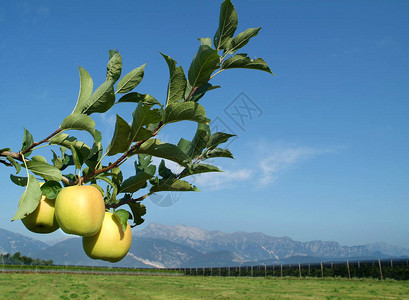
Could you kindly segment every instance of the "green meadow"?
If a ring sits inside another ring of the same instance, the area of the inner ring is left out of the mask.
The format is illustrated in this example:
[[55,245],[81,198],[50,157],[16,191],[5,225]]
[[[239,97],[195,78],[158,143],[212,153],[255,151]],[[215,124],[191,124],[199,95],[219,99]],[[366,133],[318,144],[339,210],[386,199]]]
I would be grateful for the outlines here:
[[123,298],[134,299],[409,299],[409,281],[404,281],[365,279],[349,279],[285,278],[261,278],[209,277],[161,276],[91,275],[61,274],[33,274],[1,273],[0,278],[0,299],[117,299]]

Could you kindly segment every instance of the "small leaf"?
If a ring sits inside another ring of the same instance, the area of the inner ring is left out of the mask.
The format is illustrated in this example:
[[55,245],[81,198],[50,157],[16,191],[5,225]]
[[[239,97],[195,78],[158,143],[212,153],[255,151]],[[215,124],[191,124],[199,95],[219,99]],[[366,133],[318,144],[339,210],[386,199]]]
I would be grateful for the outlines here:
[[141,94],[136,92],[132,92],[125,95],[118,100],[118,103],[122,103],[126,102],[131,103],[137,103],[141,102],[146,105],[152,105],[150,106],[157,105],[162,106],[161,103],[152,96],[148,94]]
[[27,161],[26,164],[27,164],[27,168],[33,172],[33,173],[42,177],[48,181],[49,180],[59,181],[62,179],[62,175],[60,170],[55,167],[43,162],[39,161]]
[[144,76],[144,69],[146,65],[147,64],[145,64],[141,66],[137,68],[136,68],[127,74],[118,82],[117,87],[117,93],[121,93],[124,94],[129,92],[139,85],[139,84],[142,80]]
[[115,82],[119,79],[121,75],[122,65],[122,58],[118,51],[114,50],[110,50],[109,55],[110,53],[110,58],[108,63],[107,66],[107,70],[106,81],[111,81]]
[[211,38],[198,38],[198,39],[202,45],[208,45],[206,46],[212,47],[212,42]]
[[227,48],[227,51],[229,51],[229,53],[233,53],[247,44],[251,38],[257,35],[261,28],[261,27],[257,28],[249,28],[243,32],[242,32],[232,39]]
[[21,169],[21,165],[14,160],[15,159],[10,156],[7,156],[7,160],[15,167],[17,175],[19,173]]
[[186,168],[180,173],[179,178],[182,178],[188,176],[202,173],[213,172],[223,172],[217,167],[209,164],[205,164],[201,163],[199,164],[194,164],[190,170],[187,168]]
[[220,144],[224,143],[230,138],[235,136],[237,135],[221,132],[217,132],[212,135],[211,136],[207,144],[207,148],[209,149],[217,147]]
[[16,176],[12,174],[10,174],[10,177],[11,181],[17,185],[22,186],[27,186],[27,182],[28,178],[26,177],[22,177]]
[[127,229],[128,221],[130,214],[129,216],[129,212],[123,209],[119,209],[114,212],[114,216],[117,218],[121,225],[123,232]]
[[219,20],[219,25],[214,37],[213,42],[217,50],[221,50],[221,49],[225,50],[229,44],[237,28],[238,22],[238,18],[237,13],[233,5],[230,0],[226,0],[221,4]]
[[274,75],[271,71],[266,62],[261,58],[254,59],[250,59],[247,55],[248,54],[237,54],[225,60],[222,66],[222,69],[243,68],[248,69],[252,69],[264,71]]
[[[145,186],[147,181],[148,180],[154,176],[154,174],[147,173],[143,171],[139,171],[135,176],[132,176],[125,180],[124,181],[121,185],[119,189],[120,194],[121,193],[133,193],[137,191]],[[154,167],[156,171],[156,167],[152,165],[151,167]]]
[[190,101],[197,102],[205,95],[207,91],[220,87],[221,86],[213,86],[209,83],[206,84],[202,86],[197,89],[189,100]]
[[201,45],[198,51],[193,59],[188,72],[188,77],[189,83],[192,88],[201,86],[206,84],[209,80],[211,75],[215,70],[219,68],[220,62],[220,57],[217,52],[217,51],[206,45]]
[[184,152],[175,145],[168,143],[163,143],[157,139],[150,139],[145,142],[130,155],[138,153],[142,154],[146,154],[162,158],[177,162],[181,165],[186,165],[189,158]]
[[138,202],[135,203],[130,203],[128,204],[131,209],[133,216],[133,218],[134,224],[130,227],[134,227],[143,223],[144,222],[144,218],[142,218],[146,213],[146,206]]
[[84,157],[81,152],[80,149],[77,148],[72,145],[71,145],[70,149],[71,149],[73,160],[73,161],[75,165],[76,169],[80,170],[84,162]]
[[[81,114],[76,114],[74,115],[70,115],[64,119],[60,127],[63,130],[83,130],[88,131],[94,138],[95,134],[95,123],[90,116],[85,115]],[[67,136],[60,134],[50,140],[50,143],[60,144],[61,146],[61,143],[56,143],[66,140],[68,136]]]
[[55,181],[46,181],[41,187],[42,194],[47,198],[52,200],[56,198],[59,192],[61,191],[62,187],[59,182]]
[[204,107],[197,103],[188,101],[190,102],[177,102],[169,104],[164,110],[163,121],[165,124],[168,123],[176,122],[184,120],[189,120],[201,123],[204,123],[208,121]]
[[114,87],[113,85],[114,81],[110,80],[111,81],[106,81],[99,87],[95,91],[88,99],[86,103],[82,112],[83,114],[102,113],[107,111],[114,105],[115,99]]
[[219,157],[234,158],[231,152],[227,149],[217,148],[215,148],[204,152],[204,158],[206,159],[215,157]]
[[30,174],[29,177],[26,189],[20,199],[18,208],[16,213],[11,221],[17,220],[23,218],[34,211],[38,206],[42,195],[39,182],[37,180],[34,176]]
[[191,144],[192,142],[183,138],[181,138],[178,143],[177,145],[185,154],[189,154],[188,153],[191,147]]
[[[64,133],[60,133],[56,135],[49,140],[50,145],[53,144],[57,145],[61,145],[69,136],[68,134]],[[81,115],[76,115],[79,116]],[[95,127],[95,122],[94,125]],[[86,117],[88,117],[87,115]],[[67,130],[66,128],[65,130]]]
[[175,178],[177,176],[171,170],[166,167],[165,162],[162,158],[158,171],[160,176],[165,179],[171,178]]
[[202,154],[203,149],[205,149],[211,134],[210,131],[209,125],[200,123],[198,123],[197,131],[196,132],[191,144],[188,154],[191,158],[195,158]]
[[167,95],[166,106],[171,103],[177,102],[183,100],[187,83],[186,77],[183,70],[182,66],[176,67],[177,63],[173,58],[162,53],[160,53],[164,58],[168,64],[170,76],[169,81]]
[[107,155],[110,156],[120,153],[123,153],[127,151],[131,143],[130,137],[130,133],[131,129],[128,123],[118,115],[116,115],[116,123],[113,137],[107,149]]
[[155,193],[161,191],[180,191],[178,192],[187,191],[199,191],[196,186],[190,184],[190,183],[183,180],[173,179],[161,179],[158,183],[152,186],[150,190],[150,193]]
[[146,105],[141,104],[140,102],[137,106],[137,107],[133,113],[133,119],[131,127],[130,136],[130,141],[132,142],[136,142],[140,131],[143,125],[146,124],[146,120],[145,120],[148,116],[151,107]]
[[45,157],[38,155],[39,156],[34,156],[30,159],[33,161],[37,161],[45,163],[47,163],[47,161]]
[[80,80],[80,89],[76,105],[72,113],[73,114],[81,113],[86,103],[86,102],[91,95],[93,90],[93,81],[90,75],[84,68],[80,67],[79,66]]
[[[23,151],[30,147],[34,142],[33,136],[31,134],[25,127],[24,129],[24,133],[23,142],[22,146],[21,151]],[[26,157],[30,155],[31,153],[31,151],[25,154]]]

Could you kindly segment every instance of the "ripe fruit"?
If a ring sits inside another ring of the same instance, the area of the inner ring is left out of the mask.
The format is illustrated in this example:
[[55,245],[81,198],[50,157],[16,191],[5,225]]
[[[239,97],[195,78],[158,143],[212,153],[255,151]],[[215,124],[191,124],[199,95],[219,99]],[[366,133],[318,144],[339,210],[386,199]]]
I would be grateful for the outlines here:
[[114,263],[119,261],[125,257],[130,248],[132,240],[132,233],[129,222],[125,231],[123,231],[121,224],[117,217],[113,213],[105,212],[105,215],[101,229],[96,235],[89,237],[83,237],[83,247],[86,254],[93,259],[100,259]]
[[37,233],[50,233],[56,231],[59,227],[59,226],[55,217],[55,201],[47,198],[43,195],[41,199],[37,208],[31,213],[22,219],[22,221],[26,228],[31,231]]
[[103,198],[98,189],[92,186],[84,185],[82,186],[72,186],[63,188],[58,195],[55,202],[55,213],[57,221],[63,231],[70,234],[74,234],[82,236],[91,236],[95,234],[100,230],[104,216],[105,206]]

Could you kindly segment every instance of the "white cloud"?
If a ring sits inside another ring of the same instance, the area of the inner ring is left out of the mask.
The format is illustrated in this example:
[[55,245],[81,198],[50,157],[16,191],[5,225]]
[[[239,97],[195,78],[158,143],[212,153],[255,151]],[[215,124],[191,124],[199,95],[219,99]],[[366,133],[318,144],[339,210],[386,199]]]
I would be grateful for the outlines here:
[[[190,177],[188,180],[194,184],[200,189],[212,190],[210,191],[220,190],[232,187],[245,181],[250,180],[254,172],[253,170],[249,169],[240,169],[232,171],[228,170],[221,172],[216,173],[214,172],[201,174]],[[189,180],[190,178],[193,180]]]
[[190,177],[188,181],[191,181],[200,188],[208,190],[220,190],[234,187],[247,182],[252,182],[255,188],[262,188],[276,181],[278,177],[291,170],[300,166],[304,162],[325,154],[338,152],[338,148],[317,148],[302,146],[294,146],[273,144],[260,142],[258,147],[254,148],[253,158],[248,160],[249,165],[238,169],[226,169],[221,173],[206,173]]
[[328,148],[320,149],[322,148],[300,147],[281,147],[275,148],[273,147],[269,155],[260,160],[257,165],[259,166],[261,179],[260,180],[260,184],[263,186],[269,184],[273,182],[283,173],[298,166],[302,162],[313,158],[320,155],[330,153],[334,153],[336,150]]

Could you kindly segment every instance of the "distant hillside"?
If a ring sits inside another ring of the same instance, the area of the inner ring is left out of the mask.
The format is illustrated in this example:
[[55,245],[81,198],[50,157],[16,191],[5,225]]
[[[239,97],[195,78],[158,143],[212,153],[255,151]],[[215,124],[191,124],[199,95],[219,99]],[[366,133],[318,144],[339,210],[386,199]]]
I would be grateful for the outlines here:
[[409,256],[409,250],[404,248],[392,246],[384,243],[379,243],[362,246],[343,246],[333,241],[321,241],[299,242],[287,237],[273,237],[260,233],[248,233],[244,232],[226,233],[218,231],[208,231],[198,228],[184,225],[168,226],[153,223],[144,229],[133,232],[133,238],[131,248],[127,256],[121,261],[115,264],[88,258],[83,251],[81,238],[73,237],[50,246],[42,242],[8,231],[0,229],[0,253],[12,253],[19,252],[24,255],[45,260],[53,260],[54,264],[66,265],[110,266],[117,267],[155,268],[172,267],[214,267],[223,266],[287,264],[310,263],[325,261],[368,260],[382,258]]
[[0,229],[0,253],[2,254],[20,252],[22,255],[32,257],[36,253],[40,252],[48,248],[48,245],[38,240],[33,239],[25,236],[2,229]]

